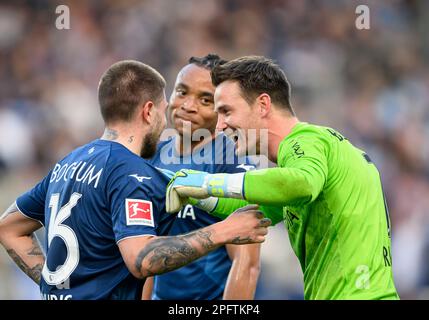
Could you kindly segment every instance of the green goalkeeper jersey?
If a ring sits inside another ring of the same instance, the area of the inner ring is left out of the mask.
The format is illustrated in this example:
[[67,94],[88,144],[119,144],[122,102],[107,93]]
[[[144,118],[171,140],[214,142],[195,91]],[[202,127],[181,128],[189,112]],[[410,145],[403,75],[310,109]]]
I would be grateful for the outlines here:
[[301,122],[297,124],[279,146],[277,163],[279,167],[247,172],[244,181],[244,194],[247,201],[264,205],[283,207],[283,218],[289,234],[291,245],[299,260],[304,274],[304,299],[398,299],[393,279],[392,267],[389,217],[378,170],[365,152],[355,147],[344,137],[333,129]]

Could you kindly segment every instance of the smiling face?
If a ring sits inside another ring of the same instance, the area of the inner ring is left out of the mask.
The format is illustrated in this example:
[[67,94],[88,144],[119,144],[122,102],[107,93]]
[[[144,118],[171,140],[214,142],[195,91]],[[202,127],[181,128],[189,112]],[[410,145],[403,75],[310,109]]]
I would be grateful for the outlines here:
[[[215,88],[211,82],[210,71],[194,64],[188,64],[178,74],[173,92],[170,98],[170,102],[169,106],[173,123],[175,128],[183,138],[184,135],[189,136],[197,129],[204,128],[214,132],[216,127],[217,115],[214,111],[214,94]],[[183,125],[187,122],[189,126]],[[190,132],[188,129],[190,126]]]
[[236,151],[237,155],[255,154],[260,154],[260,134],[262,129],[256,101],[251,105],[243,98],[239,84],[235,81],[225,81],[217,86],[214,97],[215,103],[215,110],[218,114],[217,130],[222,130],[236,142]]

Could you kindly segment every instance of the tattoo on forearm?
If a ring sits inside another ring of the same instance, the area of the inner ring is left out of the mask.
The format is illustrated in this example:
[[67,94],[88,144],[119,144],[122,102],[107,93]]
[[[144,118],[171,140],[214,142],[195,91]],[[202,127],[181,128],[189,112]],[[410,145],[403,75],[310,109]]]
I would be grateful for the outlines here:
[[117,140],[119,136],[117,131],[113,129],[107,128],[106,127],[104,134],[103,133],[103,138],[107,140]]
[[231,243],[234,244],[245,244],[249,243],[250,240],[253,240],[249,237],[244,238],[240,238],[239,236],[235,238],[234,238]]
[[[22,271],[26,274],[38,284],[40,283],[42,269],[43,267],[43,263],[39,263],[33,266],[29,266],[23,257],[18,254],[15,250],[10,248],[6,251]],[[36,257],[38,256],[42,258],[42,261],[44,261],[44,255],[37,238],[33,232],[30,236],[32,243],[31,247],[27,250],[25,254],[30,257]]]
[[145,249],[141,251],[136,262],[140,271],[143,260],[148,259],[148,267],[147,276],[151,276],[160,273],[171,271],[189,262],[194,260],[198,257],[196,254],[196,250],[191,247],[185,240],[179,238],[175,239],[164,239],[156,240],[149,244]]
[[[211,232],[199,230],[183,236],[167,237],[156,239],[150,243],[139,253],[134,266],[139,270],[142,275],[146,277],[164,273],[176,269],[193,261],[211,251],[217,247],[211,239]],[[142,264],[146,261],[147,270],[142,270]]]
[[7,252],[11,258],[12,258],[22,271],[26,274],[38,284],[40,284],[41,274],[43,266],[43,264],[38,264],[32,267],[29,267],[19,255],[12,249],[8,249]]
[[198,236],[196,239],[198,243],[200,243],[202,247],[208,250],[210,250],[215,246],[213,242],[210,237],[211,236],[211,232],[209,231],[203,231],[199,230],[201,231],[196,231],[196,233]]
[[28,255],[33,256],[44,256],[43,252],[40,246],[40,244],[35,234],[32,234],[31,237],[33,246],[32,247],[30,251],[28,251]]

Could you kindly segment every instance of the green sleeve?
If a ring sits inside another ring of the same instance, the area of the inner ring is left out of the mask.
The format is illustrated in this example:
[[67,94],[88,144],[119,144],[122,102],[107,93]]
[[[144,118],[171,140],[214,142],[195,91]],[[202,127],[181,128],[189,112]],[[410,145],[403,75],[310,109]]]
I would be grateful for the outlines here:
[[308,203],[316,199],[325,184],[327,175],[327,145],[324,140],[324,137],[319,134],[311,132],[307,132],[298,136],[288,137],[282,141],[279,148],[278,157],[278,167],[260,170],[255,170],[245,173],[243,194],[245,199],[250,202],[264,205],[285,206],[294,206]]
[[[247,201],[238,199],[226,198],[220,198],[214,210],[210,214],[219,218],[223,220],[236,210],[249,204]],[[283,207],[265,206],[260,206],[259,210],[263,212],[264,216],[268,218],[272,221],[271,227],[283,220]]]

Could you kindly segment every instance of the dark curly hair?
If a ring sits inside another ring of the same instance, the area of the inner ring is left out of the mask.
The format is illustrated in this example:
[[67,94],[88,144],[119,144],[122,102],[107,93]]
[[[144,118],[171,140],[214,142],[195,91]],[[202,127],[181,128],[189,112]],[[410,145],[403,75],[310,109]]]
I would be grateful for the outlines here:
[[253,103],[258,95],[263,93],[267,93],[276,105],[287,110],[290,114],[295,115],[295,114],[290,102],[291,90],[290,85],[284,72],[273,60],[260,56],[244,56],[227,62],[222,64],[218,64],[211,70],[211,76],[214,86],[218,86],[221,83],[228,80],[237,81],[240,87],[243,96],[249,104]]

